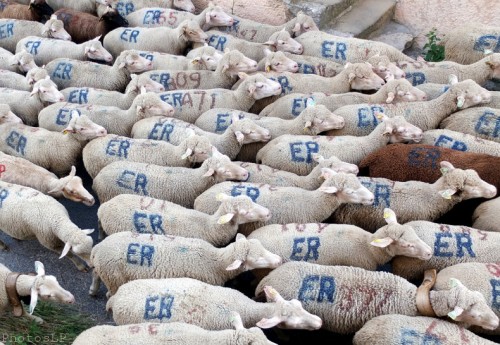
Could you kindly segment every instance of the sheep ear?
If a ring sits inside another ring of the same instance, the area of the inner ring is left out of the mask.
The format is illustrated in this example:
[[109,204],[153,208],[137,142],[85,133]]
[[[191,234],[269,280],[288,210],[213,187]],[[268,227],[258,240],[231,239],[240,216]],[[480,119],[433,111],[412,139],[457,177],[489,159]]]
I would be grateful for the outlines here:
[[243,261],[241,260],[236,260],[228,266],[226,268],[227,271],[234,270],[235,270],[241,267],[243,263]]
[[447,189],[438,192],[443,198],[447,199],[451,199],[451,196],[455,194],[457,191],[458,190],[451,189]]
[[377,246],[375,247],[385,248],[394,242],[393,238],[387,237],[386,238],[376,239],[370,242],[370,245]]
[[304,129],[308,129],[308,128],[312,127],[312,123],[311,121],[307,121],[304,126]]
[[391,104],[395,97],[395,94],[392,92],[388,92],[388,96],[386,100],[386,103]]
[[140,94],[146,94],[147,92],[146,88],[144,88],[146,87],[142,85],[140,88]]
[[34,85],[32,92],[31,90],[30,97],[32,97],[33,96],[39,92],[39,85],[38,87],[35,83],[35,87]]
[[246,79],[248,76],[249,75],[244,72],[238,72],[238,77],[241,79]]
[[441,161],[440,164],[441,169],[440,169],[442,174],[444,175],[444,174],[449,172],[455,169],[455,168],[450,162],[446,161]]
[[43,263],[39,261],[35,261],[35,271],[37,274],[37,276],[41,276],[45,275],[45,271]]
[[189,157],[193,154],[193,150],[191,148],[187,148],[185,153],[181,156],[181,160],[182,158],[183,160],[188,158]]
[[248,93],[251,95],[253,95],[257,88],[258,87],[254,84],[253,84],[249,86],[248,89]]
[[74,177],[76,174],[76,167],[73,165],[72,165],[70,173],[68,176],[69,177]]
[[246,239],[245,235],[241,234],[242,233],[237,233],[235,240],[236,242],[245,240]]
[[50,20],[57,20],[57,15],[56,14],[52,14],[50,18]]
[[463,313],[464,309],[460,307],[456,306],[455,306],[454,310],[448,313],[448,316],[453,320],[454,320]]
[[199,64],[199,63],[201,59],[201,57],[195,57],[197,58],[193,58],[191,61],[192,64],[194,65]]
[[32,313],[33,313],[38,301],[38,291],[34,284],[31,289],[31,299],[29,307],[29,314],[32,315]]
[[319,191],[330,194],[334,194],[338,192],[338,189],[335,187],[331,186],[325,187],[327,186],[323,186],[319,188]]
[[256,325],[257,326],[261,328],[266,329],[271,328],[277,325],[281,322],[281,320],[278,316],[274,316],[271,318],[264,318],[257,322]]
[[210,169],[203,175],[201,176],[206,177],[207,177],[211,176],[215,174],[215,170],[214,169]]
[[398,224],[396,215],[394,211],[389,208],[385,208],[384,211],[383,216],[387,224]]
[[98,36],[91,40],[94,41],[99,41],[102,35],[100,35]]
[[222,216],[218,219],[217,224],[221,225],[224,224],[229,223],[233,218],[235,214],[233,213],[229,213]]
[[301,25],[300,23],[296,23],[293,28],[292,31],[292,32],[296,33],[301,31]]
[[271,286],[266,285],[264,288],[265,295],[268,302],[275,302],[284,301],[284,300],[280,294]]
[[275,48],[276,46],[276,42],[270,40],[263,43],[263,44],[268,46],[271,47]]
[[234,133],[238,142],[238,143],[242,144],[245,138],[244,134],[240,131],[235,131]]
[[312,154],[312,156],[313,160],[319,163],[320,162],[324,161],[325,159],[322,155],[316,153]]
[[323,177],[325,179],[329,178],[337,174],[337,172],[331,169],[323,167],[322,169],[321,167],[321,177]]
[[71,244],[68,242],[67,242],[64,247],[62,252],[59,258],[60,259],[67,255],[71,248]]
[[118,67],[118,69],[125,68],[126,64],[126,62],[124,61],[120,63]]
[[224,73],[230,68],[229,64],[224,64],[222,68],[222,73]]
[[93,233],[95,229],[83,229],[81,230],[85,235],[89,235]]
[[231,198],[232,197],[224,193],[218,193],[216,196],[216,200],[220,202],[227,200]]
[[462,108],[465,102],[465,97],[461,95],[457,97],[457,104],[456,104],[458,108]]
[[348,78],[349,83],[353,81],[356,77],[355,73],[351,73],[353,72],[349,73]]
[[211,17],[209,10],[205,15],[205,21],[206,23],[210,23]]
[[386,83],[387,82],[394,80],[395,80],[395,79],[393,74],[389,72],[386,76],[385,79]]
[[240,314],[235,311],[232,311],[230,314],[230,320],[232,325],[235,329],[236,330],[245,330],[245,328],[244,328]]

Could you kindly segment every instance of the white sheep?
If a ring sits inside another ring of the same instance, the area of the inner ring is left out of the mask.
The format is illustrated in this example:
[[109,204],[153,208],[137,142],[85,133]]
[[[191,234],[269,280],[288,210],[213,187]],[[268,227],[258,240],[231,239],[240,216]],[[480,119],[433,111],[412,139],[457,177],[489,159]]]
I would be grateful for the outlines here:
[[[299,115],[301,111],[305,108],[310,98],[320,105],[325,105],[331,112],[345,105],[364,103],[369,103],[373,104],[386,103],[390,104],[402,102],[408,102],[423,101],[427,99],[426,94],[410,84],[406,79],[398,79],[388,78],[387,82],[375,93],[371,94],[364,94],[356,92],[350,92],[335,94],[321,93],[317,92],[309,93],[293,93],[282,97],[265,107],[258,115],[265,116],[277,117],[285,119],[292,119]],[[361,74],[359,78],[364,77]]]
[[174,110],[172,106],[162,101],[156,93],[150,92],[145,92],[142,90],[140,95],[137,96],[128,110],[124,110],[113,106],[90,105],[83,105],[71,103],[61,102],[53,104],[41,110],[38,116],[39,126],[52,131],[60,131],[64,129],[70,121],[72,112],[75,111],[79,114],[88,116],[88,118],[99,125],[103,126],[110,134],[114,134],[122,136],[129,136],[134,123],[144,118],[154,116],[173,116]]
[[134,27],[136,28],[118,28],[111,31],[105,36],[103,43],[104,47],[114,56],[118,56],[123,51],[129,49],[152,51],[181,55],[191,42],[196,42],[205,43],[208,37],[195,20],[185,20],[175,28],[162,27],[152,28]]
[[25,124],[33,126],[38,125],[38,114],[44,107],[46,103],[51,103],[63,101],[64,97],[55,84],[51,81],[49,75],[47,77],[35,83],[31,92],[6,88],[0,88],[0,103],[8,104],[14,113],[18,114]]
[[[411,316],[416,316],[422,314],[416,303],[417,287],[405,279],[386,272],[375,272],[356,267],[319,265],[305,262],[293,261],[284,264],[275,269],[260,282],[256,290],[256,295],[260,294],[266,286],[272,286],[279,290],[284,298],[297,297],[303,304],[306,310],[319,316],[323,321],[323,328],[330,331],[343,334],[356,332],[369,320],[377,316],[388,314],[399,314]],[[430,307],[439,318],[447,316],[458,322],[465,321],[473,325],[479,325],[485,328],[496,328],[500,320],[490,308],[482,295],[465,287],[457,280],[453,279],[449,283],[448,289],[441,291],[430,291],[427,296]]]
[[22,91],[31,91],[35,82],[45,79],[48,75],[47,71],[42,67],[36,67],[31,69],[27,72],[26,76],[10,71],[4,70],[0,70],[0,87],[14,89]]
[[[81,263],[77,257],[89,264],[93,241],[90,235],[94,229],[82,230],[70,220],[68,213],[65,207],[55,199],[36,190],[28,187],[8,183],[0,181],[0,201],[1,208],[0,227],[4,233],[18,240],[28,240],[37,239],[41,245],[50,250],[60,254],[60,258],[67,256],[80,271],[86,271],[85,265]],[[7,248],[6,244],[0,241],[0,247]]]
[[336,109],[334,113],[344,118],[345,122],[345,126],[338,130],[329,131],[327,135],[354,135],[359,136],[369,134],[375,127],[378,123],[377,114],[382,113],[386,116],[390,117],[399,116],[403,117],[410,123],[418,127],[424,131],[438,128],[442,121],[446,122],[446,118],[456,111],[487,103],[491,100],[491,92],[480,86],[475,82],[471,80],[466,80],[450,86],[447,92],[433,100],[417,102],[392,104],[370,104],[366,103],[346,106]]
[[52,79],[61,90],[68,87],[91,87],[122,92],[131,79],[130,74],[143,72],[152,68],[152,62],[133,51],[125,51],[118,56],[112,66],[108,66],[96,63],[63,58],[54,59],[45,66]]
[[320,318],[305,311],[300,302],[296,299],[284,300],[277,291],[269,286],[265,288],[268,303],[259,303],[247,297],[242,293],[234,289],[211,285],[191,278],[169,278],[167,279],[143,279],[133,281],[121,286],[115,295],[110,298],[106,305],[106,311],[112,311],[113,319],[117,325],[128,324],[136,322],[184,322],[196,325],[208,330],[220,330],[232,328],[228,316],[234,311],[240,314],[245,327],[252,327],[256,325],[262,328],[270,328],[278,325],[283,328],[314,330],[321,328],[322,322]]
[[373,203],[374,199],[373,193],[363,186],[354,174],[327,172],[322,168],[326,179],[320,187],[314,190],[306,190],[295,187],[280,187],[244,182],[240,183],[234,182],[223,182],[215,185],[200,194],[194,202],[194,209],[203,212],[211,214],[216,211],[217,205],[214,201],[217,194],[222,193],[233,196],[244,195],[251,197],[253,201],[271,210],[271,218],[266,221],[240,225],[239,232],[249,235],[254,230],[268,224],[283,224],[295,222],[301,223],[320,222],[325,220],[339,207],[344,203],[358,203],[369,205]]
[[112,7],[117,9],[122,16],[126,16],[133,12],[142,8],[148,7],[152,7],[171,8],[192,13],[195,13],[195,8],[191,0],[112,0]]
[[301,55],[293,54],[285,52],[284,55],[293,61],[298,64],[298,68],[297,73],[308,74],[314,74],[325,77],[333,77],[337,75],[344,69],[344,65],[324,58],[315,57],[307,55]]
[[449,148],[461,151],[479,153],[488,154],[494,156],[500,156],[500,143],[483,139],[477,136],[472,135],[446,129],[438,129],[434,130],[429,130],[424,132],[420,143],[423,144]]
[[267,41],[270,36],[274,33],[282,30],[286,31],[295,37],[301,35],[302,33],[311,31],[316,32],[319,30],[312,17],[307,15],[301,11],[299,11],[296,16],[282,25],[274,26],[254,21],[236,16],[231,16],[235,19],[234,24],[226,28],[218,28],[218,30],[228,33],[236,37],[252,42],[256,42],[263,43]]
[[215,71],[218,63],[222,57],[222,53],[214,48],[207,45],[193,49],[185,56],[149,51],[138,51],[141,56],[145,57],[153,62],[153,70],[208,70]]
[[500,199],[498,196],[497,198],[481,203],[475,210],[472,217],[472,227],[475,228],[488,231],[500,232],[500,223],[498,215],[500,210]]
[[1,47],[15,53],[17,42],[27,36],[49,37],[64,40],[71,40],[71,36],[65,31],[63,22],[57,19],[57,16],[52,15],[48,21],[44,24],[38,22],[26,20],[4,19],[0,19],[0,27],[2,27],[5,32],[5,36],[0,41],[0,47]]
[[110,62],[114,59],[109,52],[103,48],[102,44],[99,40],[100,37],[78,44],[73,42],[49,38],[42,38],[34,36],[29,36],[20,40],[17,44],[16,49],[16,53],[26,50],[33,55],[34,60],[37,65],[45,65],[57,58],[63,58],[77,60],[88,60],[86,59],[98,60],[106,62]]
[[37,67],[34,61],[33,55],[29,53],[25,50],[23,50],[15,54],[13,54],[9,51],[3,48],[0,48],[0,69],[8,70],[14,72],[26,73],[31,69]]
[[214,108],[228,108],[247,111],[252,107],[256,100],[280,94],[281,92],[281,87],[279,83],[265,77],[260,73],[249,76],[241,72],[238,75],[243,81],[236,90],[218,89],[196,90],[182,90],[160,93],[160,98],[171,105],[175,108],[175,117],[186,122],[194,123],[199,116],[204,112]]
[[55,11],[61,8],[70,8],[77,11],[89,13],[93,14],[97,12],[98,5],[111,5],[113,0],[52,0],[46,0],[46,3]]
[[166,141],[174,145],[179,145],[184,139],[189,132],[194,131],[198,135],[205,137],[218,151],[232,159],[234,159],[239,154],[242,147],[249,144],[265,142],[269,141],[271,137],[270,131],[258,125],[249,119],[239,119],[236,115],[232,122],[224,133],[218,134],[204,131],[189,123],[171,118],[163,118],[155,117],[142,120],[137,122],[132,129],[132,137],[137,138],[159,140]]
[[220,134],[224,132],[232,122],[233,116],[236,115],[239,119],[248,118],[254,120],[261,118],[256,114],[234,109],[228,108],[215,108],[206,111],[199,116],[194,123],[194,125],[203,130],[206,131]]
[[121,194],[100,205],[98,212],[100,229],[99,237],[104,238],[104,232],[108,235],[124,231],[131,231],[137,233],[162,234],[163,235],[178,236],[201,239],[215,246],[223,246],[229,244],[236,234],[240,224],[269,219],[270,213],[268,209],[255,203],[247,196],[242,195],[234,197],[221,194],[215,198],[221,203],[215,213],[209,215],[205,213],[186,208],[169,201],[128,194]]
[[376,54],[367,59],[367,62],[372,65],[373,71],[382,78],[385,79],[391,76],[395,79],[401,79],[406,77],[406,73],[396,65],[396,63],[391,62],[389,58],[384,55]]
[[[280,256],[284,262],[295,261],[304,261],[324,265],[339,265],[359,267],[369,270],[374,270],[387,263],[395,256],[405,256],[422,260],[429,260],[432,255],[431,247],[420,239],[411,226],[399,224],[393,211],[386,208],[383,215],[387,224],[372,234],[356,226],[345,224],[324,224],[318,223],[300,224],[296,223],[288,224],[273,224],[257,229],[249,235],[248,239],[258,239],[265,248]],[[363,253],[363,255],[352,255],[352,253]]]
[[366,61],[369,58],[377,54],[381,56],[387,56],[391,62],[404,61],[413,61],[413,59],[404,54],[396,48],[385,43],[350,37],[342,37],[333,35],[319,31],[311,31],[296,37],[296,41],[304,47],[303,54],[324,58],[344,64],[348,62],[353,63]]
[[222,7],[214,5],[211,1],[207,7],[197,15],[189,12],[176,10],[167,8],[155,7],[147,7],[133,12],[126,17],[130,27],[163,27],[176,28],[179,24],[185,20],[191,19],[197,22],[201,28],[205,31],[212,28],[232,26],[235,21],[232,16],[227,14]]
[[257,345],[276,345],[275,343],[268,341],[264,333],[258,327],[253,327],[248,329],[244,328],[239,314],[235,313],[230,313],[232,324],[236,330],[229,329],[217,331],[209,331],[197,326],[181,322],[170,323],[166,324],[148,323],[133,324],[120,326],[102,325],[90,328],[81,333],[74,341],[71,345],[87,345],[91,343],[94,345],[109,345],[110,342],[125,345],[139,344],[141,341],[150,345],[163,345],[167,343],[171,345],[195,344],[201,341],[207,345],[216,345],[227,344],[246,345],[250,344]]
[[493,345],[498,343],[487,340],[460,326],[447,321],[425,316],[409,316],[397,314],[390,314],[378,316],[366,322],[364,326],[356,333],[353,339],[353,345],[395,345],[416,343],[432,343],[442,345],[456,345],[465,342],[470,345]]
[[131,74],[131,80],[127,86],[124,93],[96,88],[80,87],[72,87],[61,90],[61,92],[67,102],[81,104],[91,104],[117,107],[121,109],[129,109],[133,101],[140,92],[140,90],[144,87],[147,92],[161,92],[166,90],[161,84],[152,80],[147,76],[142,74]]
[[12,112],[9,105],[0,103],[0,124],[9,123],[16,123],[21,124],[24,122],[19,117]]
[[491,107],[473,107],[471,108],[455,112],[441,121],[438,128],[460,132],[476,136],[485,139],[497,142],[500,142],[500,109],[496,109]]
[[93,178],[106,166],[116,161],[140,162],[171,167],[190,167],[196,163],[202,162],[208,157],[211,152],[211,145],[208,138],[196,135],[187,136],[176,146],[166,142],[146,139],[133,139],[121,136],[109,134],[103,137],[94,139],[85,146],[82,152],[83,163],[89,175]]
[[495,262],[500,262],[500,256],[497,250],[500,240],[500,233],[484,231],[464,226],[451,225],[434,223],[421,220],[423,221],[412,221],[406,224],[412,226],[417,234],[422,240],[433,248],[433,256],[429,261],[417,263],[415,259],[399,257],[393,259],[393,273],[408,279],[418,279],[425,270],[433,268],[440,270],[456,264],[468,262],[480,262],[484,263]]
[[0,163],[2,167],[0,167],[0,180],[9,183],[23,185],[37,190],[56,198],[64,197],[75,202],[81,202],[87,206],[92,206],[95,201],[93,196],[85,189],[81,178],[76,175],[76,169],[73,165],[69,175],[60,179],[54,174],[39,166],[23,158],[11,156],[0,151]]
[[282,261],[280,257],[265,249],[258,239],[249,240],[242,234],[236,234],[236,241],[222,248],[217,248],[202,239],[148,234],[136,234],[129,232],[120,232],[109,236],[94,247],[90,256],[93,267],[93,280],[89,291],[89,295],[95,295],[99,288],[101,279],[108,289],[107,296],[114,295],[119,287],[130,281],[140,279],[148,279],[177,278],[188,277],[214,285],[221,285],[245,271],[257,269],[278,267]]
[[204,161],[199,168],[194,169],[179,167],[166,167],[144,163],[120,161],[112,163],[102,169],[93,181],[93,188],[102,204],[119,194],[136,194],[171,201],[185,207],[192,207],[195,199],[198,195],[216,183],[227,180],[245,180],[248,176],[247,171],[234,163],[227,157],[215,150],[212,156]]
[[298,135],[282,135],[270,141],[257,153],[256,162],[264,164],[274,168],[291,172],[301,175],[309,174],[313,167],[312,153],[317,153],[325,157],[334,155],[343,161],[358,165],[365,156],[390,143],[406,142],[411,141],[419,142],[422,137],[422,131],[417,127],[409,123],[401,116],[389,118],[384,115],[380,115],[380,122],[371,133],[366,136],[326,136]]
[[424,220],[433,221],[452,209],[457,204],[462,201],[475,198],[491,198],[495,196],[497,191],[495,186],[486,182],[479,177],[475,170],[455,168],[452,164],[446,161],[441,161],[440,164],[442,176],[433,183],[429,183],[417,181],[398,182],[383,178],[359,177],[361,183],[369,189],[375,196],[374,204],[366,206],[343,205],[332,215],[336,222],[355,225],[372,232],[384,224],[379,217],[384,207],[391,207],[399,216],[401,223],[405,223],[409,221]]
[[179,89],[183,90],[192,89],[204,89],[225,88],[230,89],[237,80],[237,76],[239,72],[253,72],[257,70],[257,63],[253,60],[248,58],[236,50],[226,50],[223,56],[218,63],[215,71],[205,70],[179,71],[175,70],[155,70],[144,73],[154,80],[161,83],[167,91],[175,90]]
[[[42,319],[32,314],[36,306],[39,299],[44,300],[50,300],[61,303],[73,304],[75,300],[74,296],[68,291],[61,287],[58,282],[56,277],[45,274],[44,265],[39,261],[35,261],[35,267],[36,275],[18,273],[12,272],[4,265],[0,263],[0,281],[3,287],[0,291],[0,310],[3,314],[7,309],[12,308],[12,312],[15,317],[26,317],[38,323],[43,323]],[[31,296],[28,314],[21,303],[18,297],[26,297]],[[12,296],[16,304],[12,306]]]
[[[286,55],[283,51],[279,51],[273,52],[266,47],[264,50],[265,57],[258,62],[257,70],[263,72],[268,72],[273,71],[279,73],[286,72],[290,72],[294,73],[299,72],[299,64],[291,58]],[[295,54],[290,54],[288,55],[299,56]]]
[[64,131],[66,134],[49,131],[41,128],[28,126],[20,124],[3,124],[0,128],[0,151],[15,156],[25,158],[31,162],[51,171],[58,175],[66,174],[70,171],[72,166],[75,165],[81,154],[84,145],[90,140],[107,134],[104,128],[92,122],[89,118],[84,115],[80,116],[76,113],[72,113],[72,117]]

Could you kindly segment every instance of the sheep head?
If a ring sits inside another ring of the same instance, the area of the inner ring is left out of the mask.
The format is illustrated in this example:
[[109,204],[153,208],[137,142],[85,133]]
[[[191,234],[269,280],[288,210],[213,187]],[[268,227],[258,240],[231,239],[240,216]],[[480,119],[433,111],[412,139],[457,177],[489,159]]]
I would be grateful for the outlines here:
[[281,257],[266,250],[259,240],[253,239],[248,240],[244,235],[238,233],[236,236],[236,241],[231,246],[233,247],[235,260],[225,269],[228,270],[234,270],[243,269],[243,271],[264,268],[275,268],[281,265],[282,261]]
[[427,95],[424,92],[413,86],[411,84],[408,80],[404,79],[389,79],[386,83],[378,92],[383,92],[387,94],[386,103],[408,102],[419,101],[424,101],[427,99]]
[[373,193],[363,186],[354,174],[338,173],[336,171],[326,168],[321,168],[322,176],[325,180],[318,190],[324,193],[335,194],[340,201],[344,203],[353,203],[367,205],[373,204],[374,198]]
[[221,202],[217,213],[223,214],[218,220],[218,224],[225,224],[231,222],[234,224],[243,224],[251,222],[263,221],[267,221],[270,219],[271,215],[270,211],[265,207],[254,203],[248,196],[244,195],[233,197],[223,193],[219,193],[216,197],[216,200]]
[[392,143],[408,142],[409,141],[418,142],[422,140],[423,132],[421,129],[411,124],[402,116],[396,116],[392,118],[388,117],[382,113],[376,113],[376,118],[381,122],[377,126],[384,126],[383,136],[387,136],[389,138],[389,142]]
[[343,128],[345,124],[344,118],[331,112],[326,106],[322,105],[316,105],[314,100],[310,97],[306,102],[306,108],[299,114],[298,119],[300,119],[304,126],[304,131],[309,132],[315,135],[328,130],[339,129]]
[[373,71],[373,67],[368,63],[347,63],[344,68],[340,75],[344,75],[347,79],[351,90],[377,90],[381,88],[384,84],[384,80],[380,77]]
[[313,18],[307,15],[303,12],[299,11],[296,16],[292,21],[294,24],[292,31],[295,37],[299,36],[303,33],[310,31],[319,31],[319,29],[313,19]]
[[217,182],[228,180],[244,180],[248,179],[248,171],[237,164],[231,161],[229,157],[218,152],[214,146],[212,149],[212,156],[204,161],[201,167],[207,171],[201,177],[212,177]]
[[282,90],[280,83],[265,77],[260,73],[249,76],[245,73],[241,72],[237,74],[243,80],[238,87],[238,89],[246,90],[249,95],[256,100],[272,96],[281,94]]
[[294,61],[286,56],[282,51],[273,52],[266,47],[264,50],[265,55],[264,62],[265,71],[268,72],[273,71],[278,73],[289,72],[293,73],[298,72],[299,68],[298,64]]
[[195,7],[191,0],[173,0],[173,8],[191,13],[194,13],[195,11]]
[[237,50],[231,50],[233,51],[226,50],[223,56],[218,65],[218,69],[221,73],[225,73],[230,76],[236,76],[240,72],[253,72],[257,70],[257,62],[247,57],[243,54]]
[[60,102],[64,101],[64,96],[58,89],[56,84],[52,81],[51,81],[49,76],[47,75],[44,79],[40,80],[34,84],[30,96],[38,96],[42,102],[46,102],[51,103]]
[[270,140],[271,136],[270,131],[258,125],[250,119],[244,118],[241,120],[237,114],[233,114],[232,119],[232,124],[227,128],[233,132],[240,146],[246,144],[257,142],[266,142]]
[[21,119],[12,112],[10,106],[7,104],[2,104],[4,103],[0,104],[0,124],[7,123],[18,123],[22,124],[23,122]]
[[289,32],[284,30],[273,33],[268,39],[269,40],[262,44],[269,46],[273,51],[278,51],[289,52],[295,54],[299,54],[299,55],[303,53],[303,46],[298,42],[292,38]]
[[208,39],[208,35],[204,32],[196,21],[192,20],[186,20],[182,22],[178,25],[179,38],[189,42],[202,43],[206,43]]
[[456,109],[464,109],[480,104],[489,103],[491,100],[491,93],[487,90],[476,83],[475,81],[469,79],[463,81],[452,84],[449,89],[445,94],[452,98],[456,104]]
[[95,202],[94,197],[84,188],[82,180],[80,177],[76,176],[76,169],[73,165],[69,175],[65,177],[58,180],[56,186],[47,193],[50,195],[58,198],[61,194],[66,198],[75,202],[81,202],[87,206],[92,206]]
[[64,28],[64,24],[61,20],[57,19],[57,15],[52,15],[48,21],[43,25],[41,33],[42,37],[46,37],[70,41],[71,37],[68,32]]
[[107,135],[107,132],[105,128],[95,123],[89,118],[85,115],[81,115],[74,109],[71,113],[71,117],[69,122],[66,128],[62,132],[66,134],[70,133],[75,136],[76,139],[80,141],[86,141],[91,140],[95,138],[100,137]]
[[359,168],[354,164],[344,162],[339,159],[335,156],[332,156],[326,159],[321,154],[314,153],[312,156],[313,160],[318,163],[319,168],[328,168],[336,172],[348,173],[356,175],[359,173]]
[[385,55],[381,55],[377,54],[370,57],[370,58],[366,61],[372,65],[372,70],[379,76],[385,80],[387,76],[392,75],[394,79],[398,79],[405,78],[406,76],[405,72],[398,67],[395,63],[391,62],[389,58]]

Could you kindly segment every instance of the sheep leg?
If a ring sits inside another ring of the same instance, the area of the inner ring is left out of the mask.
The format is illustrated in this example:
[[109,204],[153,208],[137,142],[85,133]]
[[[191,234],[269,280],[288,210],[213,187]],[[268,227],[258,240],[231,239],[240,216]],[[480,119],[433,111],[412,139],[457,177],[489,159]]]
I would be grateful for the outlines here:
[[88,272],[88,269],[86,265],[82,263],[78,257],[70,251],[66,256],[69,260],[71,260],[78,270],[84,272]]
[[22,316],[34,321],[38,324],[42,324],[44,323],[43,319],[37,316],[28,314],[24,308],[23,307],[23,312]]
[[101,280],[94,267],[94,269],[92,273],[92,282],[89,291],[89,295],[94,296],[96,296],[99,289]]

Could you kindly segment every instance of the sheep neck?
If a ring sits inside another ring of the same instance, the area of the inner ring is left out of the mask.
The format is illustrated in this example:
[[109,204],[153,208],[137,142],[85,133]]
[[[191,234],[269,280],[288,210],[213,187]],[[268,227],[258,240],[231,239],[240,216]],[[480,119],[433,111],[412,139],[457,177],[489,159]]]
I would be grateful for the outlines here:
[[278,312],[278,307],[277,303],[271,302],[265,302],[267,303],[260,302],[256,302],[252,301],[250,305],[248,305],[244,308],[238,310],[242,318],[243,322],[246,327],[254,327],[261,319],[266,318],[270,318]]
[[[248,245],[242,245],[239,243],[234,242],[225,247],[217,249],[218,255],[221,259],[221,266],[224,269],[219,272],[220,280],[227,281],[235,277],[242,272],[246,270],[244,267],[244,263],[249,250]],[[242,264],[239,268],[232,270],[226,271],[225,268],[232,264],[236,260],[241,260]]]
[[492,71],[490,67],[486,63],[483,59],[481,60],[469,65],[459,65],[458,69],[459,79],[460,80],[472,79],[477,83],[481,85],[491,78]]
[[432,290],[429,294],[430,301],[432,308],[437,316],[440,317],[447,316],[448,313],[454,309],[454,306],[449,306],[448,301],[452,290],[446,290],[438,291]]
[[344,70],[341,73],[334,77],[328,79],[331,79],[331,88],[332,86],[331,92],[336,94],[347,93],[351,91],[351,85],[349,79],[349,73],[351,73]]
[[256,101],[251,94],[250,96],[249,92],[243,86],[247,85],[243,82],[237,89],[233,91],[233,95],[235,100],[238,100],[240,107],[239,109],[242,111],[248,111]]
[[35,282],[37,277],[24,274],[23,274],[18,277],[18,278],[16,282],[16,289],[19,296],[30,296],[31,292],[31,289]]

